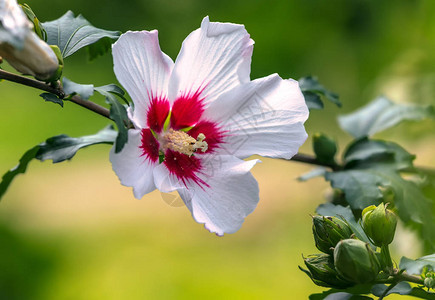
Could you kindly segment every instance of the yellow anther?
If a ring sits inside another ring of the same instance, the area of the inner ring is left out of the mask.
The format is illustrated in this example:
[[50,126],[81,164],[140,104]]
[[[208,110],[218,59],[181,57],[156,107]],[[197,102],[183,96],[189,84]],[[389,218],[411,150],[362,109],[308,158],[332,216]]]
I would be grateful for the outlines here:
[[204,140],[206,135],[200,133],[196,141],[193,137],[182,131],[176,131],[170,128],[164,136],[165,142],[163,146],[165,148],[185,154],[189,156],[193,155],[197,149],[201,149],[202,153],[208,150],[208,144]]

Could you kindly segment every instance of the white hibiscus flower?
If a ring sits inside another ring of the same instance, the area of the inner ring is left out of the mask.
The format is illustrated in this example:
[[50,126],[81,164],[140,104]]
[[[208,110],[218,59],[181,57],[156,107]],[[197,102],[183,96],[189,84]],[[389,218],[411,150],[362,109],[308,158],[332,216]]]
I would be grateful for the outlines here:
[[156,188],[163,192],[177,191],[197,222],[204,223],[207,229],[219,235],[236,232],[241,226],[245,217],[254,210],[259,200],[259,190],[257,182],[249,171],[259,160],[242,160],[254,154],[269,157],[290,159],[307,138],[303,124],[308,117],[308,110],[297,81],[281,79],[277,74],[251,81],[250,76],[251,57],[254,43],[243,26],[229,23],[212,23],[207,16],[202,22],[201,27],[190,34],[185,40],[175,63],[160,50],[157,31],[126,32],[113,46],[114,70],[117,77],[134,101],[134,110],[128,110],[135,127],[129,131],[128,142],[120,153],[116,153],[113,148],[110,155],[113,168],[123,185],[133,187],[135,197],[139,199]]

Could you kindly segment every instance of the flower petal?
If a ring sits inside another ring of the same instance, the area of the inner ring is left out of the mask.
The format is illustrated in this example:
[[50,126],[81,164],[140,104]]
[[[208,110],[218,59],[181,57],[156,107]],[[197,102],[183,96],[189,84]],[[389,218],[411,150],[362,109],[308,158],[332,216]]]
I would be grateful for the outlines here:
[[149,104],[152,99],[163,99],[167,98],[167,89],[170,75],[174,64],[172,60],[160,50],[158,39],[158,32],[154,30],[150,32],[146,31],[134,32],[130,31],[122,35],[114,45],[112,50],[114,62],[114,71],[118,80],[132,98],[135,108],[133,115],[134,123],[138,125],[142,128],[147,127],[147,112]]
[[216,99],[218,95],[249,80],[251,57],[254,43],[245,29],[243,25],[227,23],[210,23],[208,16],[202,20],[201,28],[194,31],[184,40],[182,47],[178,56],[171,76],[169,88],[169,97],[170,101],[174,101],[178,98],[188,94],[194,94],[199,92],[204,100],[204,104],[211,102]]
[[137,199],[141,199],[146,194],[152,191],[156,188],[154,184],[153,174],[153,170],[157,164],[152,162],[143,155],[141,147],[142,143],[141,131],[139,130],[132,129],[128,131],[128,141],[120,153],[115,153],[115,147],[113,147],[110,153],[110,160],[112,164],[112,167],[123,185],[133,187],[134,195]]
[[150,102],[147,113],[147,123],[148,127],[152,129],[154,132],[159,133],[162,131],[165,122],[167,118],[170,111],[170,106],[169,102],[165,99],[153,98]]
[[289,159],[297,153],[298,149],[305,141],[307,137],[303,124],[307,119],[309,112],[297,81],[280,79],[279,75],[275,74],[264,78],[258,79],[238,87],[223,95],[209,106],[203,117],[217,122],[226,132],[227,137],[223,146],[228,153],[241,158],[245,158],[255,154],[263,156]]
[[176,130],[177,130],[193,126],[199,121],[202,115],[204,110],[203,105],[203,100],[198,93],[190,95],[184,95],[178,98],[173,104],[171,115],[171,127]]
[[221,236],[225,233],[233,233],[240,229],[245,217],[253,212],[259,200],[259,190],[257,182],[250,172],[250,170],[259,160],[243,161],[233,156],[225,155],[209,155],[204,172],[201,176],[204,181],[208,184],[208,187],[201,187],[197,185],[188,185],[186,189],[180,189],[179,193],[186,205],[190,210],[194,218],[197,222],[205,224],[206,229]]
[[185,189],[186,187],[178,177],[174,174],[170,172],[166,166],[162,163],[155,167],[153,172],[155,184],[158,190],[165,193],[169,193],[174,191],[177,190]]
[[155,163],[158,162],[159,158],[159,147],[160,147],[159,143],[155,137],[154,136],[150,129],[146,128],[141,130],[141,143],[140,147],[142,151],[142,156],[143,156],[150,161]]
[[171,175],[175,175],[177,179],[185,185],[190,184],[202,185],[206,185],[206,183],[198,177],[198,176],[202,169],[202,161],[194,155],[190,156],[183,154],[179,152],[168,149],[165,153],[165,159],[163,163],[166,167]]

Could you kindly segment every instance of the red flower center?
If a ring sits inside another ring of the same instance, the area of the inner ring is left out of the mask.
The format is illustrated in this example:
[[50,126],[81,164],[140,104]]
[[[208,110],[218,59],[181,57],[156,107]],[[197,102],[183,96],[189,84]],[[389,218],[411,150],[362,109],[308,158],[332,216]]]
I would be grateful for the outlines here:
[[148,108],[147,115],[147,124],[149,128],[141,129],[142,140],[141,146],[142,152],[145,157],[153,162],[162,162],[167,168],[172,175],[174,175],[186,185],[190,180],[200,185],[208,185],[197,176],[204,166],[200,156],[205,153],[212,153],[218,149],[223,142],[224,133],[215,122],[205,120],[201,120],[204,110],[203,100],[200,96],[200,92],[195,93],[182,96],[175,100],[171,109],[169,101],[165,98],[160,97],[153,98]]

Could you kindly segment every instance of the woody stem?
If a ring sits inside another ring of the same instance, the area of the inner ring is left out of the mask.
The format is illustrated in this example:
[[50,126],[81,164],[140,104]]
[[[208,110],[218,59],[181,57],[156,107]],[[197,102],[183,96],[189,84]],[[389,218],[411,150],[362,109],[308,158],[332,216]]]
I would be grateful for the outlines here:
[[[43,82],[19,75],[0,69],[0,79],[1,79],[17,83],[23,85],[35,88],[40,90],[54,94],[62,100],[66,96],[64,90],[60,85],[56,86],[50,85]],[[83,99],[77,95],[73,95],[68,101],[72,102],[78,105],[96,113],[109,119],[110,119],[110,115],[109,110],[93,102]]]

